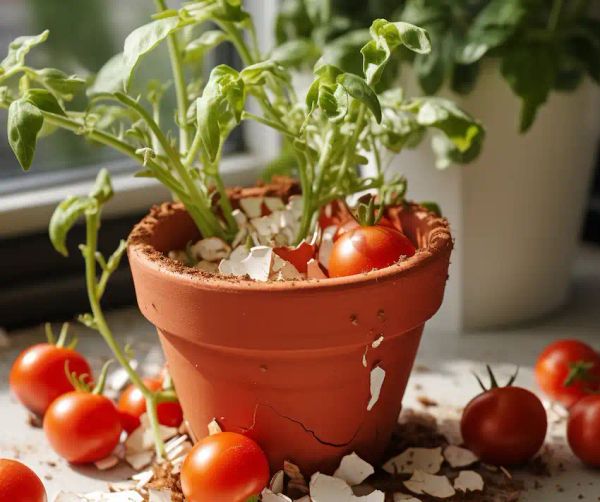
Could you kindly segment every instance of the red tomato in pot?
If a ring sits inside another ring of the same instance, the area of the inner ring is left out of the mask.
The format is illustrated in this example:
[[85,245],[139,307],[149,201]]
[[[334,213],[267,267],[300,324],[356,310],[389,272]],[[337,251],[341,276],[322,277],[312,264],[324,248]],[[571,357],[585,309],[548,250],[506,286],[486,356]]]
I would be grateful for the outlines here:
[[403,234],[395,229],[384,226],[378,225],[376,226],[361,226],[344,234],[335,242],[330,256],[328,272],[330,277],[337,277],[348,276],[383,268],[395,263],[403,256],[409,257],[415,254],[415,248],[411,241]]
[[[139,389],[132,384],[127,387],[120,396],[118,403],[118,409],[120,414],[123,427],[129,434],[140,425],[140,418],[146,411],[146,402],[145,398]],[[171,427],[179,427],[183,420],[183,411],[178,401],[173,402],[163,402],[157,405],[157,409],[158,419],[160,424]],[[158,378],[145,378],[143,380],[148,389],[155,392],[160,390],[162,386],[162,379]]]
[[0,500],[4,502],[47,502],[46,492],[40,478],[29,468],[23,464],[17,461],[8,459],[0,459]]
[[91,380],[91,369],[86,359],[75,350],[46,343],[41,343],[28,348],[20,354],[12,366],[10,374],[10,386],[13,392],[22,404],[35,414],[43,415],[52,402],[60,396],[73,390],[73,386],[67,377],[65,369],[67,363],[70,372],[78,376],[89,375]]
[[[560,402],[568,408],[584,396],[600,389],[600,355],[591,346],[576,340],[559,340],[549,345],[538,358],[535,368],[536,379],[541,389],[552,399]],[[570,385],[566,385],[571,374],[575,375]]]
[[[334,236],[333,240],[336,241],[343,235],[351,230],[359,228],[360,226],[359,222],[355,219],[350,219],[344,223],[339,226]],[[377,225],[391,228],[395,228],[392,222],[386,217],[382,217]]]
[[515,465],[524,463],[535,455],[543,444],[547,429],[547,419],[546,412],[539,398],[531,392],[522,388],[509,386],[492,388],[475,397],[464,409],[461,421],[461,431],[465,445],[484,462],[495,465]]
[[119,441],[122,430],[119,414],[113,402],[104,396],[80,391],[73,391],[58,398],[49,407],[44,418],[43,426],[47,439],[54,450],[69,462],[78,464],[91,463],[107,457],[114,449]]
[[571,407],[567,427],[567,436],[569,444],[572,450],[577,457],[587,464],[594,467],[600,467],[600,394],[585,396]]
[[189,502],[247,502],[250,497],[257,495],[264,489],[269,480],[269,466],[266,456],[256,442],[249,438],[240,434],[229,432],[224,432],[206,437],[195,445],[186,458],[181,468],[181,481],[183,493]]

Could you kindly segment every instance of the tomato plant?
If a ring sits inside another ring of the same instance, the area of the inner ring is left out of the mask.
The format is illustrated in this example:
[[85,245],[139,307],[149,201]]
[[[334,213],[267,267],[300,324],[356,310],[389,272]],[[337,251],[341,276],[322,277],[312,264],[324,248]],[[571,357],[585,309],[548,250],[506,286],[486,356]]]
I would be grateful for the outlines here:
[[183,492],[189,502],[247,502],[251,497],[256,496],[262,491],[269,481],[269,467],[267,459],[263,451],[252,439],[237,433],[223,432],[205,438],[195,445],[184,461],[181,472],[181,480]]
[[59,396],[74,389],[65,372],[65,368],[68,363],[69,371],[76,373],[80,377],[87,374],[91,379],[91,369],[86,359],[73,349],[74,343],[67,347],[63,346],[66,342],[68,325],[64,324],[56,344],[50,326],[46,324],[46,330],[48,337],[48,343],[41,343],[28,348],[21,353],[15,361],[11,369],[9,378],[11,390],[22,404],[32,412],[40,416],[44,414],[51,403]]
[[[124,390],[119,399],[118,404],[118,408],[121,418],[123,429],[130,433],[140,425],[140,418],[146,411],[146,400],[140,389],[133,385],[130,385]],[[183,419],[183,411],[178,401],[171,402],[162,402],[157,405],[157,411],[159,423],[166,426],[173,427],[179,427]],[[144,378],[143,381],[147,388],[154,392],[158,391],[162,388],[163,382],[162,378]]]
[[492,384],[489,390],[482,385],[484,391],[468,403],[463,412],[461,423],[461,431],[465,445],[484,462],[495,465],[515,465],[524,463],[535,455],[543,444],[547,429],[547,418],[545,409],[537,396],[526,389],[512,386],[515,377],[504,387],[499,387],[490,368],[488,368]]
[[567,408],[589,393],[600,389],[600,354],[588,345],[579,340],[558,340],[546,347],[537,360],[535,368],[536,379],[541,389],[551,398],[562,403]]
[[45,489],[40,479],[30,468],[15,460],[7,459],[0,459],[0,500],[7,502],[46,502],[47,498]]
[[409,257],[415,254],[415,247],[406,236],[396,229],[380,225],[360,226],[343,234],[334,244],[330,258],[328,271],[330,277],[337,277],[348,276],[386,267],[396,262],[403,256]]
[[43,426],[46,437],[54,450],[61,456],[72,463],[79,464],[95,462],[108,456],[118,444],[122,430],[119,413],[111,400],[102,395],[108,365],[105,365],[97,386],[91,392],[85,382],[73,380],[78,389],[58,397],[49,407],[44,417]]
[[600,467],[600,395],[597,394],[584,397],[575,403],[570,410],[567,428],[567,436],[569,444],[572,450],[577,457],[587,464],[594,467]]

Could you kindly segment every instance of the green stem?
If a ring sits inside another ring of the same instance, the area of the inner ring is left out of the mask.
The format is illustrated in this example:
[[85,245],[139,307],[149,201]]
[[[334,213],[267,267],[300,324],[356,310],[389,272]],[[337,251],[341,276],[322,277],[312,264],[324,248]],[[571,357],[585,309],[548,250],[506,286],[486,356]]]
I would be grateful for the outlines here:
[[[187,123],[187,112],[189,105],[183,67],[183,62],[182,53],[180,49],[178,37],[176,33],[171,33],[168,37],[167,41],[169,54],[176,92],[177,108],[177,115],[179,124],[180,148],[181,153],[187,152],[189,141],[189,127]],[[159,12],[167,10],[166,0],[154,0]]]
[[142,379],[131,366],[128,359],[115,339],[108,325],[99,301],[96,267],[96,258],[98,230],[100,222],[100,215],[99,210],[86,212],[86,245],[84,249],[86,288],[93,317],[98,331],[103,338],[117,360],[126,372],[132,382],[146,398],[148,405],[147,409],[154,436],[157,454],[160,458],[164,457],[165,451],[157,420],[154,424],[151,417],[156,414],[155,398],[152,392],[144,384]]
[[549,17],[547,28],[549,31],[554,32],[557,30],[559,24],[562,11],[564,3],[564,0],[553,0],[551,11]]
[[242,32],[236,27],[234,23],[223,21],[216,21],[220,26],[230,37],[231,41],[245,66],[250,66],[256,62],[249,50],[245,41],[244,40]]

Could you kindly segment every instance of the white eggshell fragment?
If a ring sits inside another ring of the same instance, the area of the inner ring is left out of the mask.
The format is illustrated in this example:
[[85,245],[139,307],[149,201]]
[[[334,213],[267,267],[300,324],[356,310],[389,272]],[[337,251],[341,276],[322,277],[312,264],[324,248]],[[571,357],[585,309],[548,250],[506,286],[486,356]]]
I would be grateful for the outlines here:
[[171,491],[167,489],[159,490],[150,489],[148,492],[149,497],[148,502],[172,502],[172,495]]
[[417,494],[425,494],[440,498],[448,498],[454,496],[456,492],[449,480],[446,476],[440,476],[434,475],[421,471],[415,471],[410,480],[404,482],[405,487]]
[[443,463],[444,459],[442,455],[442,447],[436,448],[409,448],[400,454],[387,461],[383,466],[383,470],[391,474],[413,474],[416,470],[430,474],[435,474],[439,472]]
[[261,492],[261,502],[292,502],[292,499],[281,493],[276,493],[266,488]]
[[354,452],[342,458],[339,468],[334,473],[334,477],[341,479],[351,486],[357,485],[361,483],[372,474],[374,473],[374,468],[367,462],[362,459]]
[[190,252],[197,261],[204,260],[211,262],[217,262],[228,257],[231,252],[231,247],[222,239],[218,237],[207,237],[209,238],[202,239],[198,241],[190,247]]
[[315,502],[349,502],[353,500],[354,496],[352,490],[348,484],[341,479],[326,475],[317,472],[311,477],[310,486],[310,497]]
[[450,445],[445,448],[443,453],[444,457],[451,467],[456,468],[466,467],[473,464],[479,460],[475,454],[470,450],[453,445]]
[[246,198],[240,199],[239,203],[241,208],[248,217],[249,218],[257,218],[261,216],[262,212],[263,197],[248,197]]
[[217,434],[222,432],[222,429],[215,418],[214,417],[208,425],[208,434],[211,435]]
[[367,410],[371,411],[377,402],[378,402],[381,390],[385,377],[385,370],[377,365],[371,370],[370,375],[370,400],[367,406]]
[[464,492],[477,491],[483,491],[484,487],[484,481],[481,475],[474,471],[470,470],[466,470],[460,472],[458,477],[454,481],[454,488],[458,491]]
[[322,270],[318,262],[312,257],[307,263],[307,279],[323,279],[328,278]]

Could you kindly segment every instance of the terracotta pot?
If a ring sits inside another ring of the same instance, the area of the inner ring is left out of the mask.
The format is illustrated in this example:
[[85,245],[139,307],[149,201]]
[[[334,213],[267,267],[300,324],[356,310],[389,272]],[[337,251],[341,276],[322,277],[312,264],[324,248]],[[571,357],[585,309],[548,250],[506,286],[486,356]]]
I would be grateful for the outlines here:
[[[198,438],[207,435],[207,424],[215,417],[224,430],[243,432],[257,440],[267,453],[273,470],[280,469],[285,459],[298,464],[305,474],[334,471],[342,456],[354,451],[369,461],[378,462],[394,428],[425,322],[435,313],[442,301],[452,243],[446,220],[437,218],[416,206],[398,213],[405,232],[420,248],[414,257],[386,269],[356,276],[316,281],[260,283],[244,279],[210,276],[170,260],[162,253],[181,247],[199,235],[191,219],[179,205],[165,205],[156,208],[131,232],[129,258],[139,306],[144,316],[156,326],[187,419]],[[386,371],[379,399],[369,412],[371,370],[378,365]],[[383,341],[376,349],[370,345],[383,335]]]

